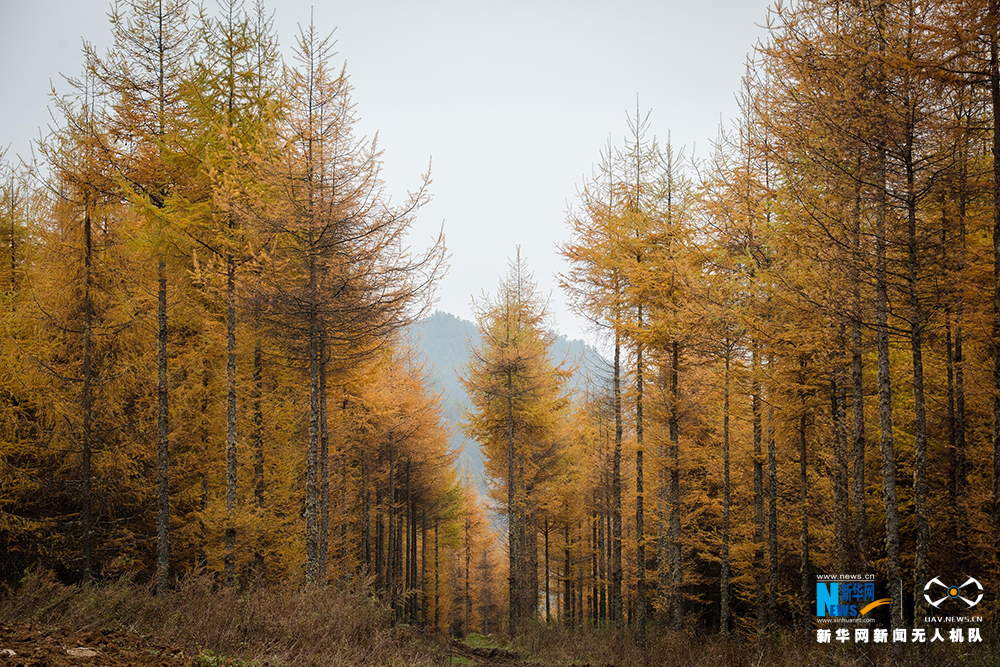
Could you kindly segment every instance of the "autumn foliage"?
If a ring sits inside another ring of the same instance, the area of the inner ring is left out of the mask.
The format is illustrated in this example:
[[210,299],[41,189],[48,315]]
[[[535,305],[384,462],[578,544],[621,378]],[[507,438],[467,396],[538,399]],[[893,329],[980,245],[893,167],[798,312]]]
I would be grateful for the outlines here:
[[568,212],[562,285],[572,307],[596,332],[606,355],[601,370],[571,389],[584,370],[553,356],[553,324],[524,259],[518,253],[496,291],[474,303],[481,340],[459,372],[468,398],[460,430],[483,451],[489,491],[484,499],[457,466],[439,396],[408,341],[406,328],[425,313],[444,265],[443,239],[419,252],[408,246],[407,231],[428,196],[429,174],[399,203],[387,198],[377,143],[356,135],[351,80],[314,24],[301,30],[292,62],[281,61],[267,11],[229,0],[208,14],[181,0],[131,0],[114,6],[114,47],[103,57],[87,46],[85,72],[66,81],[55,100],[58,125],[39,147],[41,163],[0,173],[0,580],[11,584],[36,565],[71,583],[131,577],[167,596],[187,573],[205,571],[220,588],[291,584],[374,592],[389,619],[459,634],[502,629],[531,643],[542,625],[561,624],[553,638],[590,626],[635,639],[638,649],[697,630],[721,635],[757,637],[811,623],[816,573],[872,573],[891,601],[881,620],[906,626],[926,613],[921,590],[930,577],[975,576],[994,592],[1000,582],[1000,344],[1000,7],[995,0],[912,2],[805,0],[769,12],[769,34],[747,61],[738,118],[721,130],[710,154],[694,161],[653,135],[652,115],[628,112],[623,141],[607,144]]

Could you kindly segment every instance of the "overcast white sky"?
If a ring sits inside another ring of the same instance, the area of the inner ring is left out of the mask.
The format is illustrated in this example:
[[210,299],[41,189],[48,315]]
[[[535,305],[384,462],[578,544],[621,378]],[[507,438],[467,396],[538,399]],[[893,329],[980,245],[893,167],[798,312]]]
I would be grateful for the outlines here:
[[[438,289],[438,308],[471,320],[471,299],[486,290],[492,292],[519,244],[544,293],[549,294],[557,328],[571,337],[590,337],[582,321],[569,312],[554,275],[566,268],[555,246],[567,239],[566,212],[610,135],[618,143],[626,131],[626,112],[635,109],[637,93],[642,110],[652,109],[652,129],[662,141],[670,130],[674,144],[704,155],[720,124],[738,113],[734,98],[749,50],[763,35],[769,0],[680,0],[596,2],[363,1],[315,3],[315,21],[323,31],[336,29],[338,60],[347,60],[364,134],[379,133],[389,191],[401,194],[414,185],[433,157],[433,201],[421,211],[411,239],[415,246],[426,246],[443,222],[450,255],[450,271]],[[83,37],[104,49],[110,42],[106,0],[0,0],[0,86],[5,100],[0,109],[0,145],[26,156],[40,126],[47,125],[50,83],[65,90],[59,73],[74,75],[81,70],[80,44]],[[309,22],[309,0],[268,1],[286,54],[301,23]]]

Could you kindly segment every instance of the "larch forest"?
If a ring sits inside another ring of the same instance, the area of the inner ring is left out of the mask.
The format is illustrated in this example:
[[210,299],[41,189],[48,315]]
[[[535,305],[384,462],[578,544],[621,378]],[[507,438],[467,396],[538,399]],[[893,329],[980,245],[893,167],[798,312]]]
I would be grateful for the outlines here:
[[[303,23],[290,60],[280,57],[270,8],[231,0],[206,8],[185,0],[120,0],[109,15],[114,45],[104,54],[84,42],[84,70],[55,85],[53,124],[29,161],[0,159],[0,664],[45,665],[43,632],[89,632],[65,640],[101,663],[116,642],[159,665],[406,664],[550,665],[997,664],[1000,516],[1000,0],[803,0],[771,8],[766,35],[747,58],[737,118],[721,129],[706,157],[695,161],[655,130],[649,109],[625,109],[606,146],[593,146],[595,170],[569,198],[559,295],[599,334],[600,370],[579,381],[579,369],[553,352],[555,323],[526,258],[514,252],[494,291],[474,302],[478,336],[458,374],[467,399],[453,426],[410,332],[429,313],[448,258],[443,235],[428,247],[411,247],[408,232],[431,193],[428,175],[416,178],[403,202],[387,197],[379,145],[355,131],[360,104],[326,27]],[[830,624],[851,580],[875,582],[871,625]],[[485,495],[457,463],[456,434],[480,448],[488,482]]]

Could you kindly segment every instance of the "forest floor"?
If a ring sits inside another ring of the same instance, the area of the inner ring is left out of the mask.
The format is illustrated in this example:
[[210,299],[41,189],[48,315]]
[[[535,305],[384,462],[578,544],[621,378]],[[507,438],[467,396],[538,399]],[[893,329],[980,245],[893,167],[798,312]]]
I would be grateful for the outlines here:
[[[162,667],[255,667],[260,663],[242,661],[202,651],[195,655],[181,647],[171,646],[123,630],[105,631],[73,632],[36,625],[19,627],[0,626],[0,667],[126,667],[139,666]],[[442,663],[450,667],[462,665],[481,667],[546,667],[541,663],[526,661],[516,653],[497,647],[475,646],[459,641],[452,641]],[[572,667],[593,667],[590,665],[575,665]]]
[[65,586],[49,575],[29,574],[15,590],[0,591],[0,667],[137,666],[166,667],[578,667],[798,667],[802,665],[844,667],[1000,667],[999,628],[991,622],[982,633],[989,640],[981,644],[892,646],[818,645],[813,637],[793,632],[776,632],[758,641],[745,637],[724,638],[698,632],[651,632],[645,647],[639,647],[628,628],[573,629],[554,624],[527,626],[512,640],[507,636],[471,634],[459,641],[406,624],[392,624],[390,609],[364,587],[348,590],[287,586],[238,590],[220,588],[209,575],[188,576],[164,596],[125,580],[85,586]]
[[156,642],[147,640],[136,634],[123,631],[109,631],[71,632],[30,625],[19,628],[0,626],[0,667],[77,667],[85,665],[99,665],[103,667],[149,666],[164,667],[189,667],[197,662],[180,648],[166,646]]
[[702,655],[693,660],[682,651],[646,653],[644,657],[623,655],[621,660],[606,661],[599,651],[593,652],[586,639],[568,645],[559,641],[558,632],[538,633],[538,639],[548,636],[545,646],[505,648],[480,635],[471,635],[464,640],[436,641],[420,645],[410,637],[410,651],[382,651],[370,661],[341,655],[342,646],[331,646],[326,653],[304,655],[237,658],[193,646],[189,643],[164,641],[153,635],[144,636],[133,629],[69,631],[45,624],[0,625],[0,667],[289,667],[301,665],[391,665],[402,667],[431,665],[442,667],[633,667],[640,665],[677,665],[705,667],[744,667],[820,665],[824,667],[865,667],[968,666],[991,667],[1000,664],[1000,657],[993,651],[959,653],[945,652],[898,655],[864,655],[853,652],[821,652],[806,650],[755,651],[746,649],[723,655],[692,644],[691,650]]

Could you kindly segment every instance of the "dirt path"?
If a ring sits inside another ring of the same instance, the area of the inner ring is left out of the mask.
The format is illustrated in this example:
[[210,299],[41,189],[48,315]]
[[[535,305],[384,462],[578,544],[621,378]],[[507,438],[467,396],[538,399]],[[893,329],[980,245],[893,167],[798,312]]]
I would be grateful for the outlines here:
[[[452,657],[460,657],[472,662],[479,667],[547,667],[541,663],[522,661],[522,657],[513,652],[498,648],[481,648],[471,647],[459,641],[453,641],[450,648]],[[569,667],[598,667],[597,665],[583,664],[574,664]],[[614,667],[612,664],[604,667]]]
[[102,632],[98,631],[76,633],[33,626],[15,628],[0,626],[0,667],[55,667],[84,666],[117,667],[147,666],[152,667],[191,667],[194,663],[194,658],[185,654],[181,649],[163,646],[143,639],[137,635],[119,631]]

